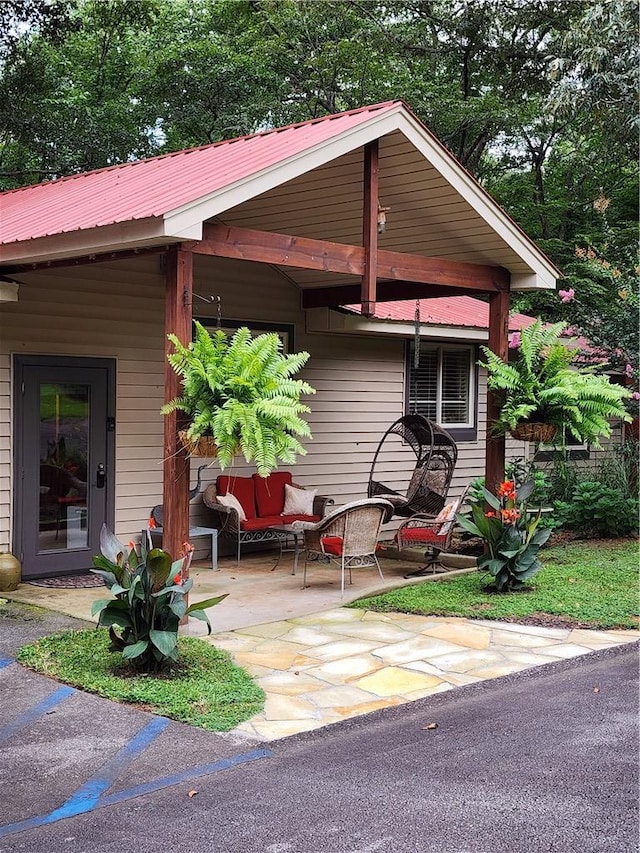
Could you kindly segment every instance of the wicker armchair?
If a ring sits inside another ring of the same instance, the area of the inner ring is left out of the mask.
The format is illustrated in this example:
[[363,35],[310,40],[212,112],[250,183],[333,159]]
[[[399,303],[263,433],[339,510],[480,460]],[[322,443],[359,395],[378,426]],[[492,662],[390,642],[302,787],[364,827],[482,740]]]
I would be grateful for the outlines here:
[[422,514],[416,514],[402,523],[396,532],[395,539],[399,551],[408,548],[424,548],[427,561],[425,565],[403,576],[407,578],[425,575],[429,572],[434,573],[445,568],[440,559],[441,554],[447,551],[450,546],[455,527],[455,516],[461,509],[465,501],[468,489],[466,489],[461,496],[445,506],[437,516]]
[[394,507],[389,501],[378,498],[372,498],[357,501],[347,504],[330,513],[317,523],[297,521],[292,526],[304,533],[305,560],[303,578],[303,588],[307,587],[306,580],[307,566],[309,562],[336,563],[341,567],[341,597],[344,593],[345,569],[349,570],[349,582],[352,582],[351,571],[353,567],[377,566],[380,577],[384,579],[376,554],[376,548],[381,526],[392,518]]

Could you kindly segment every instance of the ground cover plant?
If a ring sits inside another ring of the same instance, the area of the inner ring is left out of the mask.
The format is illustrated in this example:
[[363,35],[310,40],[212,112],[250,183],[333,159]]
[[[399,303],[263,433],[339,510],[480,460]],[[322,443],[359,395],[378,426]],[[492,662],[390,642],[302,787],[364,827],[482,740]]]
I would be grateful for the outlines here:
[[216,648],[201,639],[180,637],[178,641],[179,657],[163,674],[146,675],[111,648],[108,630],[99,628],[79,631],[67,631],[43,638],[20,649],[16,657],[25,666],[57,680],[111,700],[135,705],[147,710],[187,724],[213,731],[227,731],[261,710],[264,702],[264,692],[244,670],[232,663],[227,653]]
[[350,605],[358,608],[386,612],[393,611],[417,614],[501,620],[526,624],[607,629],[618,628],[634,629],[639,627],[638,562],[638,544],[636,540],[621,539],[617,540],[581,541],[546,549],[542,560],[543,568],[529,583],[527,589],[509,594],[501,594],[486,590],[492,576],[480,571],[451,578],[404,587],[379,596],[362,599]]

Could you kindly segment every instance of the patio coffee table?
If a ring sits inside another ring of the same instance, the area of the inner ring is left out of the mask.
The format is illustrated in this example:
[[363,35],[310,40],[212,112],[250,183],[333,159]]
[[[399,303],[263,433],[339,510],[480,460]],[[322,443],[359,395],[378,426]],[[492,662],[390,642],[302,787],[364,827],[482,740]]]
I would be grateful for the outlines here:
[[[284,552],[293,550],[294,555],[292,575],[296,574],[300,549],[300,547],[304,540],[304,530],[295,529],[291,524],[269,526],[269,530],[274,532],[277,536],[280,547],[280,551],[278,559],[273,567],[272,571],[276,569]],[[293,539],[293,548],[285,548],[284,546],[289,539]]]

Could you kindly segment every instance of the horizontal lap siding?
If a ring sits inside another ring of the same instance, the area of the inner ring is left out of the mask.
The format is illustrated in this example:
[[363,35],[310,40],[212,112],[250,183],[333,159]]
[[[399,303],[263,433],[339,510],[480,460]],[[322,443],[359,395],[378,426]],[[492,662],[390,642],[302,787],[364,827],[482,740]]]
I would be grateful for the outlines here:
[[[23,282],[18,303],[0,306],[0,319],[2,372],[8,375],[11,353],[112,358],[116,360],[117,382],[116,415],[116,529],[122,539],[138,532],[161,488],[162,419],[159,412],[163,391],[163,281],[159,272],[159,255],[127,262],[63,268],[20,276]],[[0,501],[3,511],[0,532],[0,551],[10,547],[9,511],[11,490],[9,441],[0,432]],[[0,385],[0,411],[9,411],[11,404],[9,384],[7,380]]]
[[[11,445],[10,353],[22,353],[115,358],[117,366],[116,495],[116,533],[126,541],[146,525],[150,508],[162,499],[162,419],[159,411],[163,395],[163,310],[164,288],[158,255],[142,259],[56,270],[25,276],[19,303],[2,305],[0,315],[0,551],[10,547]],[[318,392],[308,399],[313,440],[306,443],[308,454],[294,468],[294,480],[342,503],[365,496],[372,459],[381,436],[404,409],[404,341],[392,338],[306,334],[298,289],[271,267],[224,259],[195,258],[194,292],[203,297],[221,296],[223,319],[294,325],[294,350],[309,350],[311,357],[302,375]],[[487,397],[481,380],[478,405],[480,426],[476,441],[461,444],[451,493],[457,494],[475,477],[484,473],[484,423]],[[410,475],[415,457],[406,446],[384,460],[385,481],[402,487]],[[194,315],[215,317],[214,305],[194,298]],[[192,521],[206,522],[207,511],[199,497],[192,503]],[[241,456],[234,461],[233,469],[239,476],[254,473]],[[205,485],[216,478],[219,468],[216,462],[202,474]],[[207,460],[192,460],[192,485],[197,467]]]

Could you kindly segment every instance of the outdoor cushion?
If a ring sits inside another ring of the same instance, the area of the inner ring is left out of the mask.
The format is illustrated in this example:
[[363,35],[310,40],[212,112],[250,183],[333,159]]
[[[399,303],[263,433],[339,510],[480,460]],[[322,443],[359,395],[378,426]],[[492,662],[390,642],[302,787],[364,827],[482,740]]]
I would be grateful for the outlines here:
[[402,530],[402,539],[405,541],[424,542],[438,544],[445,544],[446,540],[446,535],[438,535],[433,529],[425,527],[407,527]]
[[288,515],[298,514],[307,515],[313,515],[313,503],[318,490],[311,490],[296,488],[285,483],[284,490],[284,507],[281,514]]
[[283,515],[279,517],[281,518],[280,524],[291,524],[295,521],[307,521],[316,523],[322,519],[319,515],[293,514],[287,515]]
[[456,512],[460,501],[456,500],[446,505],[440,512],[439,512],[434,521],[434,525],[441,525],[438,529],[438,534],[444,536],[449,530],[454,521]]
[[231,492],[225,495],[218,495],[217,500],[223,505],[236,510],[238,514],[238,518],[240,522],[244,521],[247,518],[241,503]]
[[232,477],[221,475],[216,479],[216,492],[218,495],[223,494],[233,494],[239,501],[243,509],[247,519],[255,518],[256,514],[254,482],[251,477]]
[[254,484],[257,515],[263,517],[282,514],[285,501],[285,488],[292,483],[292,472],[273,472],[267,477],[262,477],[256,473],[252,475]]
[[330,554],[341,557],[343,549],[343,538],[339,536],[327,536],[325,537],[321,537],[321,542],[324,552]]
[[258,517],[248,519],[240,523],[241,530],[246,531],[251,531],[262,530],[274,525],[281,525],[284,523],[281,515],[274,515],[276,516]]

